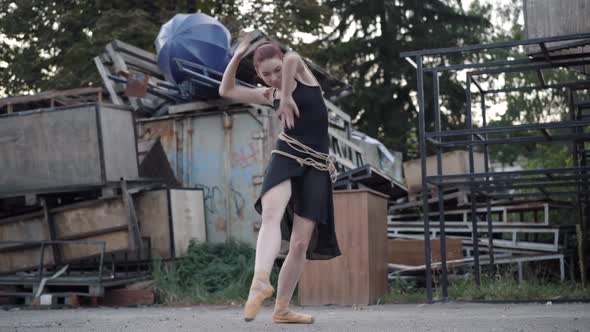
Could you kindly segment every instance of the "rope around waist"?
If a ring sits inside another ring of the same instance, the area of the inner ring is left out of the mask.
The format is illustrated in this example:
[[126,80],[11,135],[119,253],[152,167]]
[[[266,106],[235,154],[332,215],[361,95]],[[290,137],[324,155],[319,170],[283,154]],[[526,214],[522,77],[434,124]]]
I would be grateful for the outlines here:
[[301,166],[305,165],[313,167],[321,171],[325,171],[329,172],[332,182],[335,182],[337,177],[335,163],[336,159],[335,156],[316,151],[313,149],[295,139],[287,135],[282,131],[277,138],[287,143],[290,147],[299,152],[309,155],[311,157],[302,158],[286,152],[278,150],[272,150],[270,154],[275,153],[288,157],[297,161]]

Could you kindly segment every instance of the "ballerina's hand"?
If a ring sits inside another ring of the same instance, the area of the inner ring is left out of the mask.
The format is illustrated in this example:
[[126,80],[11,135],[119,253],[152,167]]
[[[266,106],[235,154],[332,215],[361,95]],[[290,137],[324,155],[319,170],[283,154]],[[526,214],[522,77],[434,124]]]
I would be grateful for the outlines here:
[[284,128],[290,129],[294,127],[295,121],[295,117],[299,117],[300,113],[296,104],[291,95],[285,98],[282,98],[279,107],[278,111],[281,122]]
[[238,46],[237,47],[234,52],[234,56],[235,55],[242,57],[246,54],[250,46],[251,37],[249,32],[241,31],[238,40],[240,41]]

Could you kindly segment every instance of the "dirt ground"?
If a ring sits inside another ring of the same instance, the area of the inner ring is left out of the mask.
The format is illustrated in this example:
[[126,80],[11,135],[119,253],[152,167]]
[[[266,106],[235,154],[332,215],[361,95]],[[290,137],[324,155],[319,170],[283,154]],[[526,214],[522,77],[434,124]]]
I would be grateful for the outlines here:
[[331,306],[296,308],[305,312],[314,314],[317,322],[312,325],[278,325],[271,322],[271,306],[265,306],[255,321],[246,323],[241,319],[241,307],[201,306],[174,308],[169,307],[115,308],[46,309],[43,310],[19,309],[0,310],[0,331],[142,331],[290,331],[454,331],[590,331],[590,304],[493,304],[448,303],[428,305],[386,305],[359,307],[341,307]]

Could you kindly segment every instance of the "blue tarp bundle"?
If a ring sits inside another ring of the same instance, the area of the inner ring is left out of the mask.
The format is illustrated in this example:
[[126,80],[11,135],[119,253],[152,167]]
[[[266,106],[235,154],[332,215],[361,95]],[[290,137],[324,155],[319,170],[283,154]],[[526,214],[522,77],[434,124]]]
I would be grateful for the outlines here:
[[155,42],[159,67],[168,81],[176,84],[180,84],[187,79],[187,75],[178,68],[177,59],[184,60],[220,72],[224,71],[230,59],[230,33],[217,19],[201,13],[193,14],[178,14],[162,26]]

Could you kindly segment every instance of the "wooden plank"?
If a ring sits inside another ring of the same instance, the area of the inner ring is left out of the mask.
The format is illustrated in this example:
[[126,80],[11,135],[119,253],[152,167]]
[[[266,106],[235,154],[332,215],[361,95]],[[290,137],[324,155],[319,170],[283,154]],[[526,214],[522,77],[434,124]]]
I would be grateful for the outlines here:
[[[49,232],[49,239],[53,241],[57,239],[55,223],[51,214],[46,200],[42,198],[41,203],[43,207],[44,219],[46,226]],[[47,249],[52,253],[55,260],[58,264],[62,261],[62,254],[60,245],[54,245]]]
[[124,62],[119,55],[115,52],[111,43],[109,43],[105,48],[106,51],[110,58],[113,62],[114,72],[117,73],[120,71],[126,71],[127,67]]
[[98,304],[105,306],[126,306],[145,305],[149,305],[154,304],[154,293],[152,289],[128,289],[124,288],[122,289],[106,289],[104,297],[98,297]]
[[151,248],[151,256],[164,259],[173,258],[172,251],[171,232],[169,220],[169,214],[167,190],[158,190],[152,191],[144,192],[134,197],[134,203],[136,207],[138,219],[140,223],[141,236],[150,238]]
[[[82,239],[89,241],[106,241],[106,248],[105,253],[110,253],[129,250],[128,233],[127,230],[92,236]],[[100,246],[93,244],[64,244],[62,248],[64,261],[78,260],[84,258],[93,257],[98,255],[102,252]]]
[[[90,240],[107,241],[106,248],[107,252],[125,251],[129,249],[128,228],[127,217],[122,200],[118,198],[99,200],[82,204],[76,204],[74,208],[66,209],[62,208],[50,210],[55,228],[55,237],[59,240]],[[26,215],[23,220],[0,224],[0,240],[16,240],[39,241],[51,239],[47,225],[44,221],[44,215]],[[40,255],[39,247],[9,250],[5,244],[4,250],[0,256],[0,272],[5,272],[36,267],[39,263]],[[100,254],[100,248],[95,245],[81,244],[67,244],[62,246],[63,262],[94,256]],[[45,263],[51,265],[55,263],[54,256],[50,248],[45,249]]]
[[[453,151],[442,154],[442,175],[463,174],[469,173],[468,151]],[[414,159],[403,163],[403,167],[408,193],[410,195],[414,195],[422,191],[422,177],[420,159]],[[437,175],[437,157],[436,155],[427,157],[426,166],[427,176],[432,176]],[[474,153],[474,172],[479,173],[484,171],[484,159],[482,153]],[[446,179],[443,183],[449,183],[461,181],[465,181],[465,179],[459,179],[455,180],[451,179]]]
[[[118,74],[121,70],[125,72],[129,70],[125,62],[117,52],[115,52],[111,43],[109,43],[105,48],[107,52],[113,61],[113,65],[116,73]],[[136,110],[139,108],[137,97],[128,97],[128,99],[133,109]]]
[[344,146],[347,146],[352,148],[353,152],[358,152],[363,153],[363,149],[358,145],[352,141],[343,136],[336,130],[332,128],[328,128],[329,135],[334,137],[338,139],[340,143]]
[[[414,240],[388,239],[388,263],[416,266],[425,264],[424,240]],[[462,239],[454,239],[446,238],[446,256],[447,260],[463,259],[462,243]],[[433,262],[441,262],[440,240],[431,240],[431,258]]]
[[[559,0],[524,0],[524,6],[525,32],[528,39],[582,33],[587,33],[590,29],[590,22],[588,19],[588,11],[590,7],[590,0],[569,0],[565,7],[563,1]],[[529,52],[538,52],[539,48],[537,44],[528,46]],[[571,43],[569,42],[552,43],[549,47],[557,46],[562,44]]]
[[123,110],[102,105],[100,109],[101,114],[100,119],[102,131],[101,139],[102,137],[103,154],[106,180],[114,182],[118,181],[122,178],[127,179],[136,179],[139,173],[138,168],[136,139],[134,119],[132,113],[127,110]]
[[170,193],[172,221],[175,257],[182,257],[186,255],[190,241],[194,241],[203,243],[206,242],[206,230],[203,193],[201,190],[193,190],[171,189]]
[[369,270],[369,303],[374,303],[382,296],[388,292],[388,282],[387,278],[388,270],[387,264],[388,262],[387,256],[388,252],[387,225],[387,198],[384,198],[380,195],[372,195],[367,192],[365,195],[368,202],[368,229],[369,235],[368,239],[370,267]]
[[120,53],[121,57],[129,67],[133,66],[142,71],[147,71],[151,75],[156,76],[162,79],[163,75],[158,66],[157,63],[148,62],[133,56],[126,53]]
[[334,193],[334,201],[335,225],[338,242],[342,252],[341,256],[325,261],[307,261],[299,283],[299,299],[301,304],[306,305],[340,304],[340,305],[367,304],[375,303],[379,297],[383,295],[387,287],[386,250],[386,241],[384,230],[386,219],[386,208],[387,200],[380,196],[374,195],[366,190],[352,190]]
[[581,277],[583,287],[585,287],[586,274],[586,270],[585,266],[586,258],[585,243],[584,245],[585,235],[582,227],[579,223],[576,227],[577,250],[578,256],[578,261],[580,268],[580,279]]
[[130,44],[121,41],[116,39],[112,43],[114,49],[118,51],[127,53],[151,62],[153,63],[157,63],[157,59],[156,55],[152,53],[139,48]]
[[53,99],[57,97],[70,96],[74,96],[90,94],[102,92],[102,88],[92,87],[86,87],[84,88],[80,88],[64,90],[51,90],[40,93],[33,95],[20,96],[10,97],[0,99],[0,107],[8,106],[11,111],[12,109],[12,105],[31,102],[45,100],[49,100]]
[[95,64],[105,86],[109,94],[112,103],[118,105],[123,105],[123,103],[119,97],[116,92],[112,80],[107,76],[110,74],[104,66],[101,61],[99,57],[95,57],[94,60]]
[[[46,224],[44,222],[43,216],[36,216],[31,218],[24,218],[15,222],[0,224],[0,241],[40,241],[49,239],[49,231]],[[12,244],[0,244],[0,248],[5,248],[19,246]]]
[[56,234],[58,239],[69,238],[79,238],[80,234],[83,234],[127,225],[126,214],[123,204],[120,198],[96,201],[93,205],[65,211],[53,214],[53,217],[56,229]]
[[127,212],[128,229],[129,239],[129,245],[131,250],[142,249],[143,245],[141,239],[139,224],[132,198],[127,189],[126,181],[123,178],[121,181],[121,188],[123,200],[123,203]]
[[[39,266],[40,260],[40,255],[41,251],[39,247],[24,249],[8,252],[3,252],[0,256],[0,273],[4,273],[29,269],[35,269]],[[44,261],[46,266],[50,266],[54,264],[53,256],[47,247],[45,251]]]
[[168,113],[173,114],[187,112],[205,111],[206,110],[223,108],[232,105],[237,104],[241,104],[234,101],[226,99],[214,99],[216,100],[202,101],[197,101],[188,103],[173,105],[168,106]]
[[335,114],[341,118],[346,122],[350,124],[351,123],[351,119],[350,115],[349,115],[343,111],[338,107],[327,99],[324,98],[324,101],[326,105],[329,110],[334,112]]

